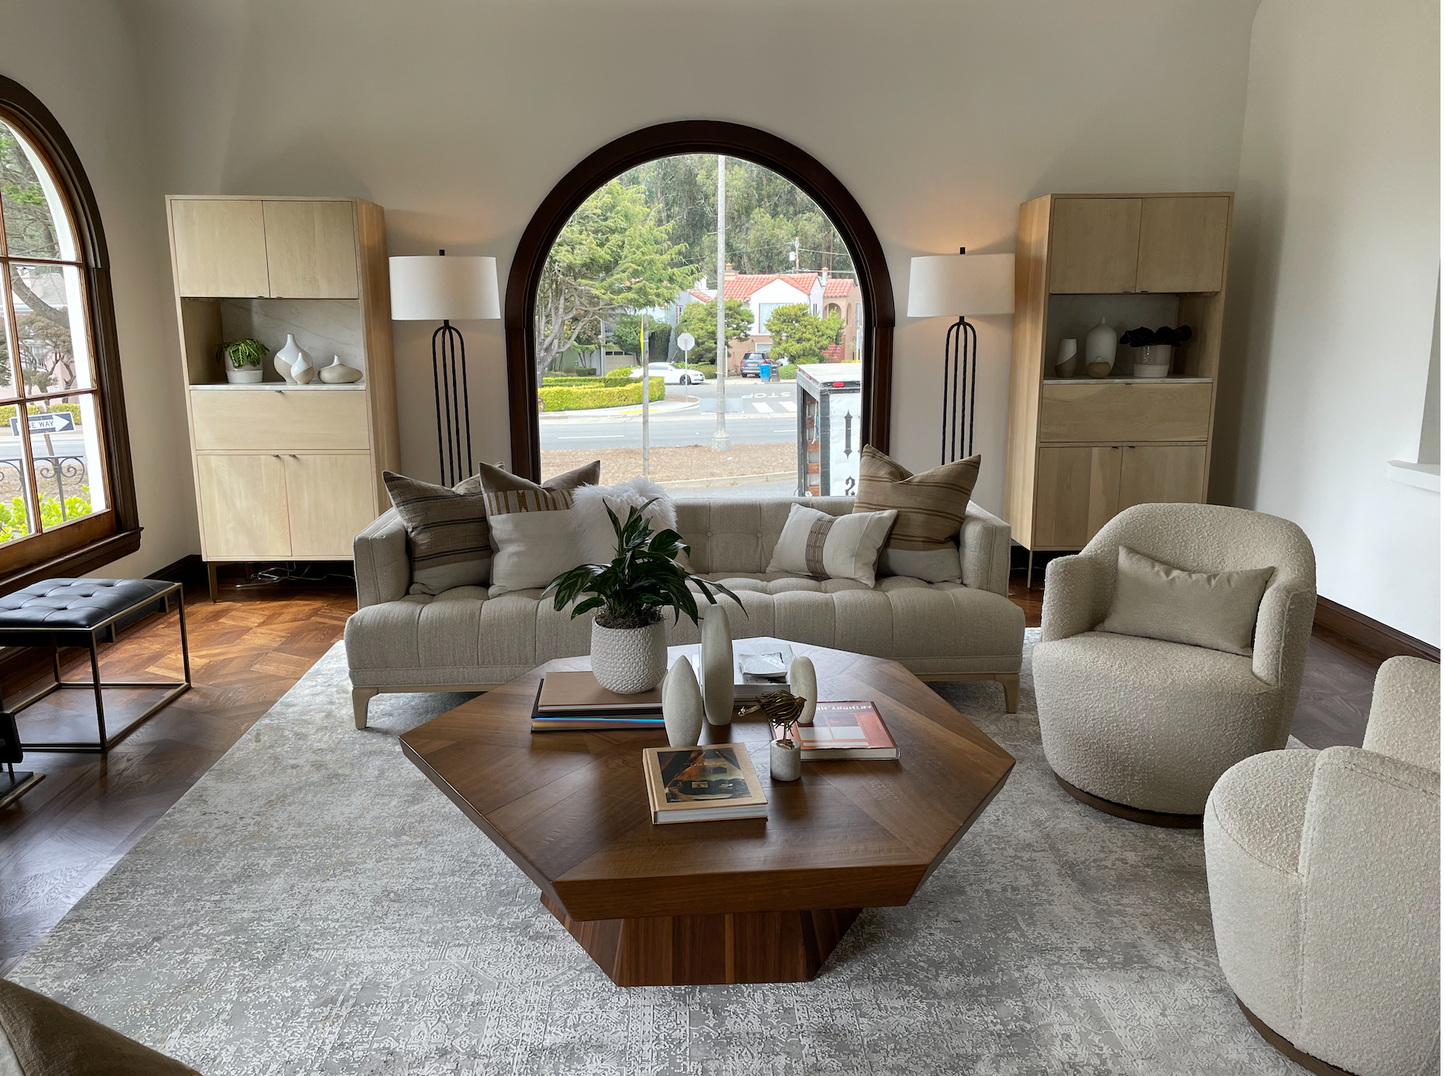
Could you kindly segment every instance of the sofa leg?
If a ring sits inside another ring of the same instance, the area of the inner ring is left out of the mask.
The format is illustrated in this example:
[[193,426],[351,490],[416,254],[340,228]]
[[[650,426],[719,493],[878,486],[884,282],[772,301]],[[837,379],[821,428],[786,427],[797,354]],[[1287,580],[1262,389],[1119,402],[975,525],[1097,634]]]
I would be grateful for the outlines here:
[[1019,686],[1020,678],[1018,673],[1013,674],[996,674],[994,679],[1002,685],[1005,695],[1006,712],[1010,714],[1017,714],[1019,699]]
[[367,712],[369,700],[379,693],[378,688],[352,688],[352,701],[355,725],[358,730],[364,730],[367,726]]

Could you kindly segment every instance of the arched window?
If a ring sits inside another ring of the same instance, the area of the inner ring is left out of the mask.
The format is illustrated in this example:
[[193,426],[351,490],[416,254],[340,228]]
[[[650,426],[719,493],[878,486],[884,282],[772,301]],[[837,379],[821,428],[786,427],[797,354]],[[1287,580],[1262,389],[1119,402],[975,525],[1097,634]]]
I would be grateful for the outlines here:
[[[520,240],[507,283],[505,314],[513,470],[536,479],[540,476],[541,458],[538,412],[537,338],[535,312],[550,252],[573,215],[596,193],[629,170],[663,158],[706,153],[762,165],[801,190],[828,218],[852,261],[861,298],[858,309],[867,311],[867,325],[858,327],[857,357],[862,361],[861,436],[851,447],[868,442],[886,451],[888,446],[894,306],[890,280],[881,245],[859,204],[822,163],[790,143],[755,128],[715,121],[683,121],[647,128],[622,137],[594,152],[564,177],[541,204]],[[820,304],[809,303],[803,309],[817,316]]]
[[86,572],[139,547],[106,249],[94,197],[73,146],[48,110],[18,83],[0,77],[0,268],[3,272],[3,324],[0,328],[0,593],[24,585],[38,576]]

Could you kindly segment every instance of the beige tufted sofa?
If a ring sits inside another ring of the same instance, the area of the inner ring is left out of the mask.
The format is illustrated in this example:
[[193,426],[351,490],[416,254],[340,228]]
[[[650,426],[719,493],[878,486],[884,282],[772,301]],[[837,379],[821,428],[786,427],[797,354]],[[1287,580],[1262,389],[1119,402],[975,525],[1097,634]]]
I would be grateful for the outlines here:
[[1208,882],[1219,958],[1226,978],[1252,1023],[1278,1048],[1316,1073],[1312,1058],[1359,1076],[1414,1076],[1440,1072],[1440,666],[1415,658],[1393,658],[1379,670],[1363,747],[1274,751],[1246,759],[1224,773],[1209,797],[1203,824]]
[[[1047,567],[1040,642],[1033,651],[1033,669],[1043,748],[1050,765],[1067,790],[1099,809],[1155,824],[1198,824],[1208,795],[1219,775],[1244,757],[1285,746],[1300,687],[1316,601],[1314,552],[1304,532],[1286,519],[1236,508],[1196,504],[1143,504],[1126,509],[1102,528],[1080,554],[1053,560]],[[1252,658],[1176,643],[1096,631],[1110,609],[1120,545],[1177,568],[1206,572],[1275,567],[1257,613]]]
[[[1024,613],[1007,598],[1011,530],[1002,520],[970,504],[959,535],[962,585],[883,576],[873,588],[851,580],[824,580],[766,571],[793,500],[678,500],[678,529],[690,546],[693,571],[705,578],[723,581],[743,599],[745,616],[727,598],[735,637],[769,636],[895,659],[924,680],[993,679],[1003,686],[1008,711],[1016,710],[1024,628]],[[381,691],[483,690],[515,678],[547,660],[589,653],[591,616],[570,619],[533,590],[489,596],[486,587],[459,587],[434,597],[407,594],[411,578],[405,530],[392,509],[368,526],[354,541],[359,610],[346,623],[345,638],[357,728],[364,728],[368,701]],[[804,503],[835,516],[852,512],[851,498],[811,498]],[[698,629],[685,617],[668,631],[672,645],[698,642]]]

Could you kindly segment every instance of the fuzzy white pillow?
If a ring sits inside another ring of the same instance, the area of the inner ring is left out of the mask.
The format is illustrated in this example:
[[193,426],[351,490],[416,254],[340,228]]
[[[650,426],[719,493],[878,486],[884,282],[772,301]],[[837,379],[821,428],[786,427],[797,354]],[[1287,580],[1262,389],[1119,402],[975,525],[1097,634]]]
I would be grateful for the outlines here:
[[656,499],[643,513],[651,523],[654,534],[665,529],[677,530],[676,504],[664,489],[649,479],[639,476],[626,482],[608,486],[584,486],[574,490],[574,503],[571,514],[581,556],[581,563],[609,563],[616,557],[616,535],[607,513],[609,506],[621,522],[625,522],[630,506],[640,508],[650,500]]

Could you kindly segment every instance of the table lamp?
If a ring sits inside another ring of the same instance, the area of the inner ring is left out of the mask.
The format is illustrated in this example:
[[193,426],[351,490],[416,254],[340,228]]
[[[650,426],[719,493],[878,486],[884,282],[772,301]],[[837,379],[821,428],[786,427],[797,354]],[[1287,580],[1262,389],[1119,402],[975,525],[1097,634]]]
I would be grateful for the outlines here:
[[438,430],[439,467],[442,483],[451,486],[474,473],[471,437],[465,349],[461,332],[449,322],[501,318],[495,257],[446,257],[443,249],[435,256],[405,256],[389,258],[392,320],[443,321],[432,337],[432,356]]
[[[1014,313],[1014,278],[1015,258],[1014,254],[967,255],[961,246],[958,255],[922,256],[911,259],[907,315],[912,318],[948,316],[958,318],[945,335],[944,396],[941,444],[941,464],[958,459],[960,429],[966,404],[967,419],[964,458],[973,454],[977,344],[976,331],[966,317]],[[960,368],[966,369],[962,395],[960,395]]]

